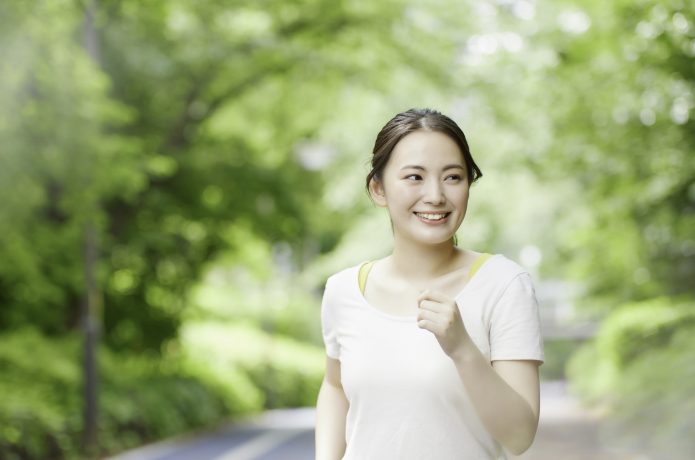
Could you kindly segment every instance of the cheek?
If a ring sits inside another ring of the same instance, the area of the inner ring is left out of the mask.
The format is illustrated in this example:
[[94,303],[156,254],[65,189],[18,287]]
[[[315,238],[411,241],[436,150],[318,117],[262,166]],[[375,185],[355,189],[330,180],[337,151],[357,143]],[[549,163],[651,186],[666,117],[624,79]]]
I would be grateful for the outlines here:
[[460,206],[466,206],[468,202],[469,197],[469,193],[468,190],[457,190],[451,197],[452,202],[453,202]]
[[415,187],[403,181],[393,181],[388,184],[388,189],[389,197],[394,200],[398,200],[406,196],[411,196],[415,194]]
[[388,207],[394,211],[392,212],[399,213],[410,212],[409,210],[418,202],[418,195],[413,186],[412,187],[403,186],[390,188],[388,198]]

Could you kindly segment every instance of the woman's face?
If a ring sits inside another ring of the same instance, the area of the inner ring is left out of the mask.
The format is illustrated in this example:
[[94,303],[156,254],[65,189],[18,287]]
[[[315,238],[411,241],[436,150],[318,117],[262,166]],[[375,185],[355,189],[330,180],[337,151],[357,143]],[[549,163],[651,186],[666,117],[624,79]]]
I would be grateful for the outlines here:
[[438,244],[450,240],[462,222],[466,212],[469,193],[466,166],[461,152],[454,140],[442,132],[420,130],[409,134],[400,140],[394,148],[383,172],[381,181],[372,180],[370,190],[374,200],[379,206],[387,207],[392,221],[395,237],[404,238],[423,244]]

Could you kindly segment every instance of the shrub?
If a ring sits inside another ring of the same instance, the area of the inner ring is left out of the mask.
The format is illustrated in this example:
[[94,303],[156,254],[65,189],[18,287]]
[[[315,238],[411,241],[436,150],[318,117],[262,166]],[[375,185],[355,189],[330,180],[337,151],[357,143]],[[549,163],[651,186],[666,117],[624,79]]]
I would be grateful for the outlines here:
[[695,303],[685,299],[679,300],[662,297],[637,303],[628,304],[620,308],[605,319],[597,338],[597,346],[601,354],[612,361],[616,367],[622,369],[628,367],[632,362],[648,352],[656,349],[669,347],[676,332],[684,328],[695,326]]
[[[315,403],[323,373],[323,354],[320,348],[300,343],[289,338],[273,337],[248,325],[213,323],[188,324],[183,328],[180,344],[173,342],[163,356],[115,353],[103,347],[98,350],[99,376],[99,443],[101,453],[117,452],[153,440],[220,423],[228,418],[276,407],[310,406]],[[81,340],[77,335],[47,338],[31,328],[0,335],[0,458],[9,460],[30,459],[81,459],[82,401]]]
[[[0,458],[9,460],[20,459],[80,459],[82,423],[81,374],[81,351],[79,337],[46,338],[31,328],[4,334],[0,338]],[[188,373],[182,372],[179,365],[151,357],[114,354],[103,348],[98,353],[100,369],[99,388],[100,394],[99,409],[100,415],[99,436],[100,450],[104,453],[129,448],[150,440],[217,423],[236,411],[260,409],[239,403],[245,397],[230,387],[223,389],[218,386],[210,385]]]
[[626,369],[620,381],[621,390],[620,397],[616,399],[614,410],[616,425],[615,429],[624,436],[627,442],[639,445],[642,449],[651,453],[653,458],[667,458],[675,460],[691,460],[695,451],[695,439],[692,435],[695,431],[695,362],[692,357],[695,352],[695,327],[684,327],[674,334],[668,348],[658,348],[648,352]]
[[293,339],[279,336],[272,336],[248,324],[212,322],[198,322],[185,325],[181,332],[182,348],[187,366],[195,366],[197,375],[205,374],[208,379],[227,386],[232,380],[229,375],[241,371],[251,379],[247,395],[254,403],[258,402],[265,408],[314,406],[323,376],[324,367],[324,354],[321,348],[299,342]]
[[603,405],[610,416],[606,427],[629,443],[651,453],[658,458],[689,459],[695,450],[695,440],[688,434],[695,431],[695,363],[693,356],[695,349],[695,302],[687,299],[658,298],[643,302],[624,305],[606,318],[594,341],[586,345],[571,359],[568,370],[573,389],[588,402]]
[[80,407],[79,394],[80,372],[77,359],[78,343],[74,340],[63,340],[58,343],[49,341],[32,329],[2,335],[0,339],[0,396],[0,452],[0,458],[6,459],[35,458],[73,458],[78,449],[78,434],[80,430]]

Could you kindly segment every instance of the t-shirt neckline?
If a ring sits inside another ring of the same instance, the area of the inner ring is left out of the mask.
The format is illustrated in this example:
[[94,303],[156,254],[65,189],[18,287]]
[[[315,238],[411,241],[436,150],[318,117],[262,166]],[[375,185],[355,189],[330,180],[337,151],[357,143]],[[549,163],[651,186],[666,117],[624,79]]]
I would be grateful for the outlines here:
[[[372,305],[366,298],[359,288],[359,270],[364,262],[357,265],[356,270],[355,282],[351,283],[356,292],[357,295],[362,303],[371,310],[383,317],[396,321],[411,322],[417,318],[417,315],[395,315],[384,311]],[[453,298],[453,299],[457,300],[466,292],[468,288],[480,275],[484,268],[489,265],[489,261],[497,255],[492,254],[488,259],[484,261],[474,275]]]

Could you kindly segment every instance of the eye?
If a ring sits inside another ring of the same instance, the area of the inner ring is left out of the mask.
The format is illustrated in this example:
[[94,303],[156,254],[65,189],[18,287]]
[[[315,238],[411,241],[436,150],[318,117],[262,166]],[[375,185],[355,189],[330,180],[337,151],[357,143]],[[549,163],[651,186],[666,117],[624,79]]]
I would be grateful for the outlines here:
[[445,179],[446,180],[460,181],[462,178],[462,176],[458,174],[450,174],[452,175],[448,175]]
[[406,176],[405,175],[404,179],[413,181],[420,180],[423,178],[418,174],[411,174]]

